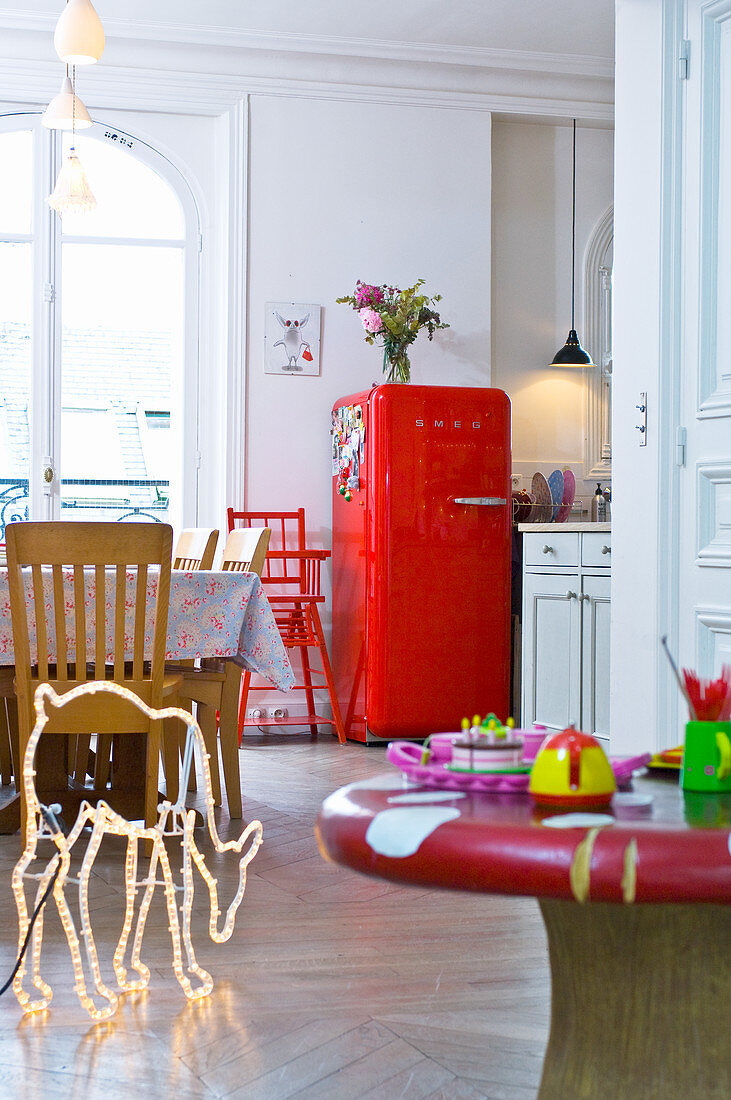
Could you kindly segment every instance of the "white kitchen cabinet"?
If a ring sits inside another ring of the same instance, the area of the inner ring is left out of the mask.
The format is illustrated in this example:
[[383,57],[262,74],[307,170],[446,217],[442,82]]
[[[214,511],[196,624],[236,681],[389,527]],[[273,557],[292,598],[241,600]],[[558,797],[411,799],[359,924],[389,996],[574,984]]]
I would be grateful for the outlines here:
[[611,536],[607,524],[545,525],[522,525],[523,535],[522,670],[522,725],[528,727],[534,722],[544,725],[549,731],[562,729],[571,724],[598,737],[608,748],[609,738],[609,652],[610,630]]

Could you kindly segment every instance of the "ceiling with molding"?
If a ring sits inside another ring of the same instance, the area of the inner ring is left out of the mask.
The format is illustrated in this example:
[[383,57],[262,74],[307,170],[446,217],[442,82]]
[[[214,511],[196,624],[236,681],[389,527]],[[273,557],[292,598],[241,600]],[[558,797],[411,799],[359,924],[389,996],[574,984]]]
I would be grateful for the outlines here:
[[[567,121],[577,117],[580,125],[612,126],[614,89],[614,0],[370,0],[367,5],[331,0],[307,4],[293,0],[94,0],[108,38],[101,65],[82,76],[86,104],[218,115],[248,93],[336,95],[371,101],[429,102],[434,106],[489,110],[497,117]],[[39,103],[52,94],[59,78],[52,34],[64,0],[0,0],[0,101]]]
[[[164,34],[163,29],[200,27],[231,30],[241,33],[310,36],[355,39],[394,44],[538,52],[610,59],[614,52],[614,0],[485,0],[369,0],[369,4],[354,4],[338,0],[321,0],[308,4],[293,0],[204,0],[96,0],[95,5],[110,36],[146,24]],[[57,17],[63,0],[34,0],[21,4],[16,0],[0,0],[0,23],[19,23],[41,16]]]

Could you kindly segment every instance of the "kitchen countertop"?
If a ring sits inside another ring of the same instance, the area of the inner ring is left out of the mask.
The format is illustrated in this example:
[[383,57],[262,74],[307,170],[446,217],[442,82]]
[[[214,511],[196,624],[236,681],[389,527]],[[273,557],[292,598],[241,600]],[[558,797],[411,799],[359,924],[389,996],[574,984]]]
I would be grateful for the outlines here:
[[588,522],[538,523],[518,523],[518,531],[522,533],[565,532],[611,532],[611,522]]

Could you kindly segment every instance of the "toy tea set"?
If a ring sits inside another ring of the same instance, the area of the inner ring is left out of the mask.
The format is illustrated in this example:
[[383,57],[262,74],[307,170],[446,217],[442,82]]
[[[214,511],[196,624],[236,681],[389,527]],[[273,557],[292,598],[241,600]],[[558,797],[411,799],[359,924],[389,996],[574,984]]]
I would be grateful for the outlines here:
[[549,806],[589,809],[608,805],[616,789],[628,784],[634,770],[645,765],[650,759],[649,753],[627,758],[609,760],[597,739],[572,727],[550,734],[540,724],[525,730],[515,729],[511,718],[503,725],[493,713],[484,718],[463,719],[461,733],[441,733],[430,735],[423,747],[411,742],[393,742],[387,748],[387,758],[411,779],[423,785],[471,792],[530,793],[536,802]]
[[422,746],[407,741],[388,744],[387,759],[414,781],[426,786],[473,792],[530,793],[537,803],[554,807],[590,809],[609,805],[615,790],[627,787],[635,770],[646,765],[680,769],[680,784],[684,792],[731,793],[731,666],[725,666],[716,679],[702,679],[693,671],[684,669],[681,677],[664,638],[660,639],[689,710],[684,745],[661,753],[608,758],[597,739],[572,727],[550,734],[538,723],[530,730],[515,729],[511,718],[503,725],[494,714],[462,720],[462,732],[432,734]]

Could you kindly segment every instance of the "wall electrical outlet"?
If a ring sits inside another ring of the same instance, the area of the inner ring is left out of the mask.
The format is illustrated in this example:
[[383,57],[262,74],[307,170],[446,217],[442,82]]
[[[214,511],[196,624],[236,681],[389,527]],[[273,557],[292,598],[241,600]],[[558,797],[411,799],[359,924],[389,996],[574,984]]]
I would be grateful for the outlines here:
[[247,708],[246,715],[247,722],[263,722],[275,720],[282,720],[288,718],[289,712],[287,707],[277,706],[273,706],[251,707]]
[[270,706],[266,708],[268,719],[287,719],[289,713],[287,707],[277,706]]

